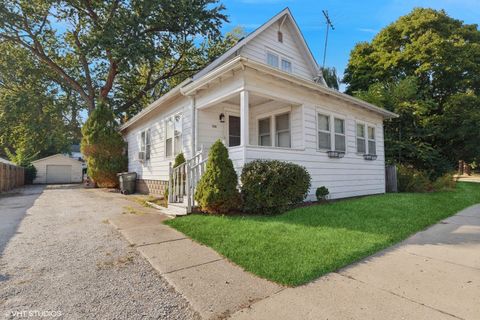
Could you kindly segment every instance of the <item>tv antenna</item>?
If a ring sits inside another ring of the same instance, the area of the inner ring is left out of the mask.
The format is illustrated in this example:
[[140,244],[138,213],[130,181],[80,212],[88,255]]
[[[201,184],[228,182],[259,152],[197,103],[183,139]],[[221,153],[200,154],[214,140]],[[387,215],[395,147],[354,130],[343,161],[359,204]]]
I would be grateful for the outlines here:
[[326,57],[328,40],[329,29],[335,30],[333,25],[328,14],[328,11],[324,10],[322,10],[322,12],[325,18],[326,22],[326,36],[324,50],[323,64],[322,67],[324,70],[325,66]]

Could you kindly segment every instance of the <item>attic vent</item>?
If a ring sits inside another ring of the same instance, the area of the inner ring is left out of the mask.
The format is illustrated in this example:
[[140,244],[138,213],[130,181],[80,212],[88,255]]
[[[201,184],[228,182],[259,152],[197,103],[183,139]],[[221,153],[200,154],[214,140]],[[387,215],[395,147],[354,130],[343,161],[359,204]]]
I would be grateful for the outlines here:
[[280,31],[279,30],[277,34],[278,38],[278,41],[282,43],[283,43],[283,33]]

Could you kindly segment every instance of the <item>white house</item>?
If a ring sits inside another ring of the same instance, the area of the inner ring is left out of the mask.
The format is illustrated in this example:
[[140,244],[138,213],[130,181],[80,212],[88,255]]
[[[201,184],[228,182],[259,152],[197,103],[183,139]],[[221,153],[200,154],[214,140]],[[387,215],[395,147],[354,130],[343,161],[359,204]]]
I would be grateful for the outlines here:
[[[293,162],[305,166],[313,178],[309,197],[314,197],[316,187],[325,186],[330,190],[331,198],[340,198],[381,193],[385,193],[385,173],[383,127],[384,119],[395,117],[395,114],[327,87],[317,65],[288,7],[245,38],[193,77],[188,79],[150,105],[120,128],[128,144],[129,170],[137,172],[139,191],[161,194],[169,180],[169,165],[178,153],[183,152],[188,161],[184,168],[187,178],[185,192],[190,193],[188,207],[192,206],[190,196],[201,171],[197,163],[202,162],[200,152],[204,157],[213,143],[220,138],[228,147],[230,156],[238,173],[246,162],[256,159],[275,159]],[[170,202],[183,201],[183,195],[178,196],[177,180],[170,190]]]

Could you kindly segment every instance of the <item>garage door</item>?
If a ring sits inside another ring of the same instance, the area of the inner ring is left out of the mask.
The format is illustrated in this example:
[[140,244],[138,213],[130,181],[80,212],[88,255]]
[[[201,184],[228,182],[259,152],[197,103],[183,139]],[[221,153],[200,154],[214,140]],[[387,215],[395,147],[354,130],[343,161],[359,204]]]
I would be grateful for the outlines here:
[[46,182],[49,183],[71,183],[71,178],[72,166],[68,165],[47,165],[47,173]]

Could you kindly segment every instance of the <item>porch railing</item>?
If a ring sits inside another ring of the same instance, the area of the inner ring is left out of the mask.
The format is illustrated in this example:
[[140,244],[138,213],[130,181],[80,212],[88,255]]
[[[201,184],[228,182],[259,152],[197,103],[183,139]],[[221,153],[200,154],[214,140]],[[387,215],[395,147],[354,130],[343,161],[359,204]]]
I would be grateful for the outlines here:
[[190,159],[176,167],[172,167],[170,163],[169,196],[169,203],[186,203],[187,213],[190,213],[195,205],[194,195],[196,187],[201,177],[204,173],[207,159],[203,154],[203,149],[202,149]]

